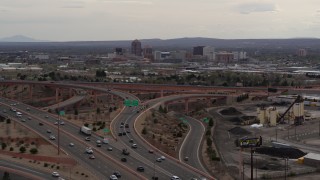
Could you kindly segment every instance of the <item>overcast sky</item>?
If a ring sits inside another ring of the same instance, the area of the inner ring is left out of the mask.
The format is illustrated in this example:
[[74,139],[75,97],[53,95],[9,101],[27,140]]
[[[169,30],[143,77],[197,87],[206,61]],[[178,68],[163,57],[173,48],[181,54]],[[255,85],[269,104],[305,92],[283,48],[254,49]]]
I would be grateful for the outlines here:
[[314,37],[320,38],[320,0],[0,0],[0,38],[16,35],[25,35],[36,39],[56,41],[93,40],[129,40],[133,39],[158,38],[167,39],[185,37],[203,37],[232,39],[245,38],[281,38]]

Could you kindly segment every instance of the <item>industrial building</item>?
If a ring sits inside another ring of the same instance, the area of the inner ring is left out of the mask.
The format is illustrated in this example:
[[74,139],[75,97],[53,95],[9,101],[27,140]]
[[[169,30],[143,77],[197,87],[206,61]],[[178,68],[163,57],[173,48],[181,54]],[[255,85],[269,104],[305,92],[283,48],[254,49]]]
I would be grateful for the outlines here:
[[320,169],[320,154],[310,153],[308,153],[308,154],[304,156],[303,161],[304,164],[310,166],[315,167],[319,169]]

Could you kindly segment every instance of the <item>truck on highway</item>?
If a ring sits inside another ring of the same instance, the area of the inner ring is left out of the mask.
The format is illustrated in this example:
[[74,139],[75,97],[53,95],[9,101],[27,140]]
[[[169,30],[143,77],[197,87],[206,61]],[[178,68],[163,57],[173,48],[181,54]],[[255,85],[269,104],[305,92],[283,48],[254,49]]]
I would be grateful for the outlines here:
[[80,128],[80,132],[86,135],[89,135],[90,137],[92,130],[91,129],[85,126],[83,126]]

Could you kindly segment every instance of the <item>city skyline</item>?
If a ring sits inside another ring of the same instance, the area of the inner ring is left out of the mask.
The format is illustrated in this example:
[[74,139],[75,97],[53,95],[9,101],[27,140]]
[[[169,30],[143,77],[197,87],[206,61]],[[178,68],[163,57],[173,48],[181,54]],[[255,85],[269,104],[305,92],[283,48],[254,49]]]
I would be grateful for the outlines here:
[[1,25],[0,38],[8,37],[18,35],[23,35],[41,40],[58,41],[93,41],[116,40],[143,39],[156,38],[167,39],[183,37],[202,37],[228,39],[252,39],[285,38],[295,38],[306,37],[319,38],[320,23],[319,19],[320,15],[320,8],[316,6],[317,0],[300,1],[296,0],[283,0],[279,1],[273,0],[243,0],[240,2],[235,2],[231,0],[174,0],[170,1],[166,0],[61,0],[54,1],[46,0],[30,0],[26,1],[12,0],[3,0],[0,4],[0,23]]

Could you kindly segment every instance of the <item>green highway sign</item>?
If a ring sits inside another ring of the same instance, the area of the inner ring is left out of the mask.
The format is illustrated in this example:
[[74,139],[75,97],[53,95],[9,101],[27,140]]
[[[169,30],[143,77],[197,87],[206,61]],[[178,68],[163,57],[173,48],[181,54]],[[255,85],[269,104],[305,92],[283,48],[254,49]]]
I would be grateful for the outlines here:
[[103,132],[106,133],[110,132],[110,130],[106,128],[105,129],[104,127]]
[[131,106],[132,105],[132,101],[130,100],[124,100],[124,105],[127,106]]
[[65,111],[59,111],[59,115],[62,116],[66,115],[65,114]]
[[208,121],[210,120],[206,117],[202,119],[204,120],[203,121],[206,123],[210,122]]
[[137,100],[124,100],[124,105],[127,106],[139,106],[139,101]]
[[139,101],[137,100],[133,100],[132,103],[133,106],[138,106],[139,105]]

